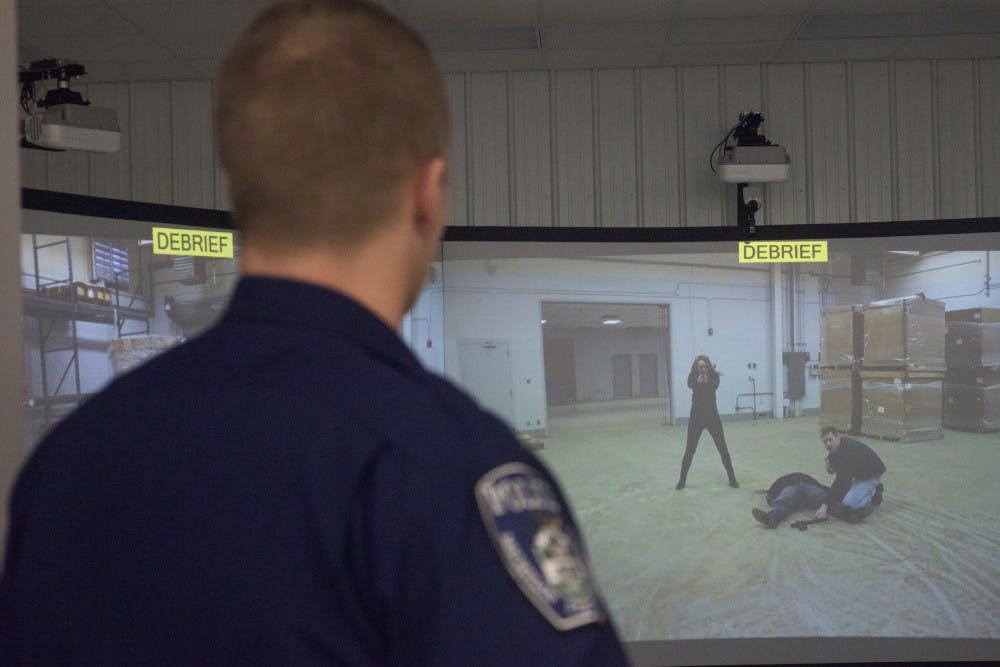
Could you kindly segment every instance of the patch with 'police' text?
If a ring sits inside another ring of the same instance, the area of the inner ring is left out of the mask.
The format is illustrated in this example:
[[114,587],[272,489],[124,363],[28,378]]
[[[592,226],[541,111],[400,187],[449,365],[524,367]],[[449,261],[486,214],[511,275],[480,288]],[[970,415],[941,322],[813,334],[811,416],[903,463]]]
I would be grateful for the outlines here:
[[475,486],[475,494],[482,516],[503,564],[523,592],[539,611],[559,630],[569,630],[589,623],[604,621],[604,615],[582,549],[578,534],[565,515],[563,508],[549,481],[536,468],[524,463],[512,462],[497,467],[482,477]]

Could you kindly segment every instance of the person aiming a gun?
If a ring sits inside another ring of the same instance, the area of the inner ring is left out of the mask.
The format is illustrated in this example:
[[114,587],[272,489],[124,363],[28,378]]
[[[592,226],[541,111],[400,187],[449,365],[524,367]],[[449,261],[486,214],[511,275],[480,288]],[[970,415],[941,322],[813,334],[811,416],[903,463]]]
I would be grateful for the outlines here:
[[688,423],[686,447],[682,461],[682,467],[679,480],[675,488],[679,490],[685,488],[687,475],[702,432],[707,429],[715,444],[727,473],[730,486],[737,489],[739,485],[736,479],[717,406],[716,393],[720,380],[718,373],[707,355],[698,355],[694,360],[686,383],[692,391],[692,406]]

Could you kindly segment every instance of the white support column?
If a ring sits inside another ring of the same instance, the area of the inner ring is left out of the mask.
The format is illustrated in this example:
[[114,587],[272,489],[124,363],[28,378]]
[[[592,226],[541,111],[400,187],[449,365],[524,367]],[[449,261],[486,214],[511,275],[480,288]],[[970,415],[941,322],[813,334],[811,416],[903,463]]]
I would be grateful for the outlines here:
[[0,496],[0,553],[5,545],[8,520],[7,508],[12,479],[20,468],[26,455],[23,406],[24,390],[24,367],[21,325],[20,250],[20,183],[18,145],[16,126],[18,115],[15,91],[19,88],[16,79],[16,0],[0,0],[0,89],[12,93],[1,96],[3,103],[0,107],[0,379]]
[[783,280],[781,264],[771,264],[771,296],[772,300],[771,329],[772,336],[771,347],[772,403],[774,407],[774,417],[781,420],[784,416],[784,379],[783,356],[785,330],[784,325],[784,310],[783,303],[784,299]]

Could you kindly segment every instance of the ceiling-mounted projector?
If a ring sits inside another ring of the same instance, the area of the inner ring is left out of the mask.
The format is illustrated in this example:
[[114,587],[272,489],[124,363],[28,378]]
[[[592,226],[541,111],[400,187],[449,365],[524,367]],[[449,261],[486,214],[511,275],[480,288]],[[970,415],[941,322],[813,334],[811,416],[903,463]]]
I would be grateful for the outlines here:
[[[769,141],[757,131],[764,117],[759,111],[741,112],[739,122],[716,147],[716,151],[722,147],[717,166],[713,168],[722,182],[732,183],[782,182],[790,177],[790,160],[784,148]],[[735,145],[728,145],[729,138],[735,138]]]
[[790,159],[782,146],[774,145],[770,146],[734,146],[720,157],[717,170],[719,179],[728,183],[778,182],[787,180],[790,176]]
[[[68,150],[109,153],[117,152],[120,147],[120,133],[115,110],[92,107],[80,94],[69,89],[70,77],[78,77],[85,73],[84,67],[76,63],[60,60],[45,60],[31,63],[29,67],[18,72],[21,85],[21,106],[25,113],[21,123],[22,145],[27,147],[61,151]],[[34,81],[50,78],[57,78],[57,87],[48,91],[43,99],[34,101]],[[39,109],[34,112],[32,104]]]
[[71,104],[59,104],[48,108],[45,112],[28,115],[23,122],[23,136],[25,141],[36,146],[53,150],[77,150],[95,152],[114,153],[120,149],[120,135],[115,110],[103,109]]

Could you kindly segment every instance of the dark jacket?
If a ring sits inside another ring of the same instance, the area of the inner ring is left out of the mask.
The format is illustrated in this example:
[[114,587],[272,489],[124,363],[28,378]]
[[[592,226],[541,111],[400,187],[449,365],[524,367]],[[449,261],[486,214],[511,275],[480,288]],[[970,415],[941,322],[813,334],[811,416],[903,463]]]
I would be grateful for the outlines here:
[[886,467],[878,455],[868,446],[863,443],[845,436],[841,436],[839,447],[828,456],[830,466],[836,477],[827,497],[827,504],[832,506],[841,501],[854,482],[872,479],[885,473]]
[[806,483],[814,485],[829,493],[830,488],[809,475],[801,472],[792,472],[778,478],[767,491],[766,498],[769,504],[775,500],[784,488],[793,484],[800,483]]
[[692,414],[708,414],[717,413],[716,392],[720,382],[720,376],[714,368],[708,367],[707,372],[706,382],[698,383],[698,372],[693,368],[688,376],[687,383],[692,390]]

